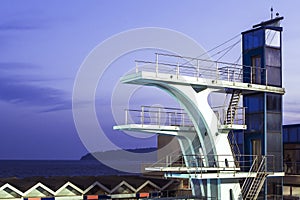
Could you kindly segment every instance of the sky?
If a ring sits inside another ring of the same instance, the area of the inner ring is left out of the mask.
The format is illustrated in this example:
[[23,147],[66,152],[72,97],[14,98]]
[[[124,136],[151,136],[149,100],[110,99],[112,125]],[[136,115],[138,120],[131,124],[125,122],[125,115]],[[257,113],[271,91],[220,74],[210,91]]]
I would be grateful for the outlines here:
[[[285,18],[282,23],[283,29],[283,84],[286,91],[284,98],[284,124],[300,123],[300,96],[298,87],[300,70],[298,64],[300,40],[299,11],[300,2],[296,0],[287,2],[275,0],[228,1],[170,1],[147,0],[143,1],[134,0],[122,1],[113,0],[109,1],[92,0],[88,1],[54,0],[39,1],[35,0],[1,0],[0,5],[0,132],[1,137],[0,152],[0,159],[78,159],[87,152],[78,134],[74,123],[72,111],[72,95],[74,82],[81,65],[92,50],[99,44],[112,36],[131,29],[149,27],[157,27],[175,30],[192,38],[204,48],[208,50],[239,34],[243,31],[250,29],[253,25],[269,19],[271,6]],[[131,148],[152,147],[156,145],[156,137],[136,138],[118,131],[112,131],[113,121],[109,110],[112,92],[121,75],[132,68],[136,59],[144,56],[153,55],[153,51],[146,50],[121,57],[113,63],[99,83],[96,94],[96,106],[99,123],[103,126],[108,138],[121,148]],[[177,105],[166,94],[154,89],[148,89],[148,94],[157,94],[152,99],[138,91],[131,99],[134,105],[162,103],[167,99],[173,105]],[[108,146],[99,139],[99,151],[110,150]],[[240,45],[235,54],[226,61],[232,61],[240,55]]]

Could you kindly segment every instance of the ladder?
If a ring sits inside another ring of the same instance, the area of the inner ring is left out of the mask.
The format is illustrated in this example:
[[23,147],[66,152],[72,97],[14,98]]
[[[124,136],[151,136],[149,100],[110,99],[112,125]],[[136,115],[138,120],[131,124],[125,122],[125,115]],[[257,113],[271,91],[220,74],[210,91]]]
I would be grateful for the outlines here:
[[237,110],[239,102],[241,95],[241,90],[233,90],[229,104],[226,114],[225,124],[228,125],[232,125],[234,121],[234,119],[237,113]]
[[266,158],[264,155],[256,171],[256,176],[254,177],[250,177],[253,168],[254,170],[256,165],[257,165],[258,159],[256,158],[252,165],[251,169],[250,170],[249,175],[246,179],[242,187],[242,193],[243,199],[248,200],[256,200],[264,184],[265,180],[268,175],[268,174],[266,171]]

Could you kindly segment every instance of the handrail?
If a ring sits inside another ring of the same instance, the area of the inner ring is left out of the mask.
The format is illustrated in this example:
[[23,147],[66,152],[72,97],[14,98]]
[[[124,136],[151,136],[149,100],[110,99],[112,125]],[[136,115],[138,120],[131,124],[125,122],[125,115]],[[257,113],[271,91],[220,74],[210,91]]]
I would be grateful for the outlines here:
[[236,124],[245,125],[245,111],[246,107],[241,106],[237,106],[235,110],[236,113],[235,114],[231,113],[231,123],[229,124],[226,123],[227,117],[227,113],[228,107],[226,106],[215,106],[217,107],[212,107],[212,109],[215,113],[220,124],[228,125],[232,125]]
[[[152,64],[156,67],[150,69],[154,71],[157,75],[165,70],[167,73],[171,73],[179,77],[179,75],[186,76],[196,77],[198,81],[198,77],[210,78],[214,80],[224,80],[232,82],[237,82],[248,83],[253,84],[268,85],[268,77],[267,68],[263,67],[252,66],[226,62],[216,61],[205,59],[195,58],[184,56],[160,53],[156,53],[156,60],[154,61],[135,60],[136,64],[136,74],[140,71],[144,71],[147,69],[141,69],[137,63]],[[176,61],[167,61],[159,62],[159,56],[178,58],[183,59],[182,62]],[[169,69],[163,69],[162,66],[169,67]],[[246,73],[245,80],[242,75]],[[209,66],[205,66],[203,63],[209,64]],[[186,61],[186,59],[190,59],[190,61]]]
[[[127,125],[131,123],[139,123],[143,125],[150,124],[162,125],[179,126],[194,126],[193,123],[189,117],[188,113],[185,112],[184,109],[178,108],[163,107],[155,106],[141,106],[141,109],[125,109],[125,124]],[[235,110],[235,114],[231,113],[231,123],[229,124],[227,122],[227,107],[223,106],[218,106],[212,108],[218,120],[219,126],[222,125],[245,125],[245,107],[238,106]]]
[[[225,168],[222,166],[226,166],[227,170],[229,168],[239,169],[238,168],[234,163],[237,161],[233,160],[226,160],[224,159],[233,156],[230,154],[209,154],[205,155],[197,154],[181,155],[175,154],[177,155],[168,155],[166,159],[161,159],[161,161],[164,160],[176,160],[176,163],[164,162],[158,162],[153,164],[152,162],[151,167],[159,167],[163,166],[174,167],[191,167],[192,165],[187,166],[185,161],[189,161],[189,164],[194,163],[198,163],[194,161],[196,161],[207,158],[216,158],[207,161],[208,165],[203,162],[204,165],[194,165],[194,167],[203,168],[203,169],[208,168],[214,167],[221,168]],[[238,162],[242,163],[240,164],[241,168],[245,168],[249,167],[250,169],[248,172],[248,176],[250,176],[252,172],[257,172],[257,168],[254,167],[257,165],[258,157],[257,155],[239,155],[242,159]],[[248,165],[245,165],[250,162],[248,160],[252,158],[254,158],[252,163]],[[177,158],[184,158],[179,161]],[[225,165],[221,164],[225,162]],[[264,156],[264,158],[266,157],[268,156]]]
[[131,123],[135,123],[133,124],[139,123],[143,126],[144,125],[152,125],[150,124],[158,125],[179,126],[185,127],[189,127],[193,126],[193,124],[188,115],[183,109],[175,108],[169,108],[154,106],[141,106],[141,109],[125,109],[125,124],[127,125]]

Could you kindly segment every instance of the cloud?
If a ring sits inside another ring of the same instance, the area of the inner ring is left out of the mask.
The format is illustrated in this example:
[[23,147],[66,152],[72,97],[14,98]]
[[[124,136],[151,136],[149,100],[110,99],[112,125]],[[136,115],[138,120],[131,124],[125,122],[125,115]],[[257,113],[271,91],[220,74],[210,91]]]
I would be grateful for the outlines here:
[[0,62],[0,70],[14,70],[27,69],[31,69],[35,68],[35,69],[39,68],[39,67],[35,65],[30,63],[16,62]]
[[34,30],[43,28],[45,23],[44,24],[45,20],[40,18],[34,17],[27,14],[26,14],[22,16],[14,16],[12,17],[16,19],[12,19],[0,22],[0,31],[19,31]]
[[296,102],[285,102],[284,105],[284,113],[283,111],[284,119],[284,124],[299,123],[300,121],[300,103],[295,101]]
[[0,72],[5,71],[8,73],[0,73],[0,100],[3,101],[18,105],[37,107],[43,112],[48,112],[60,110],[71,109],[71,97],[68,97],[68,94],[62,90],[46,86],[44,86],[40,83],[35,81],[39,78],[33,78],[33,81],[25,76],[16,75],[19,70],[25,68],[38,68],[30,63],[0,63]]

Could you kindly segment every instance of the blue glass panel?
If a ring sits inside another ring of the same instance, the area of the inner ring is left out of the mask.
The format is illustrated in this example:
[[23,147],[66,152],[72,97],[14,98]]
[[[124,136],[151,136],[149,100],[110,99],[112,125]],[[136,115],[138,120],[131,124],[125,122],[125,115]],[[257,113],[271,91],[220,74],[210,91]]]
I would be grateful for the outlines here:
[[252,95],[244,96],[244,105],[246,108],[246,113],[252,113],[263,112],[264,110],[264,98],[263,94],[258,94],[260,95]]
[[264,31],[262,30],[257,30],[255,31],[249,32],[245,34],[244,33],[243,42],[243,46],[244,50],[254,49],[255,48],[260,47],[264,45]]
[[263,114],[248,114],[248,116],[246,118],[247,129],[248,131],[253,133],[256,132],[263,132],[264,128],[264,119]]

